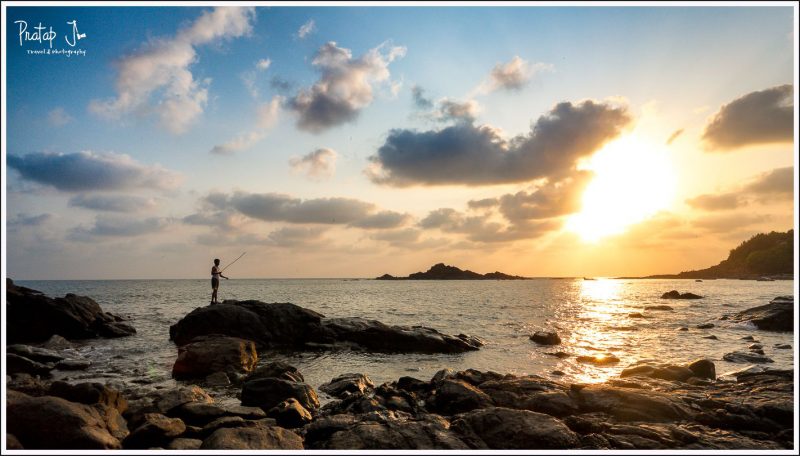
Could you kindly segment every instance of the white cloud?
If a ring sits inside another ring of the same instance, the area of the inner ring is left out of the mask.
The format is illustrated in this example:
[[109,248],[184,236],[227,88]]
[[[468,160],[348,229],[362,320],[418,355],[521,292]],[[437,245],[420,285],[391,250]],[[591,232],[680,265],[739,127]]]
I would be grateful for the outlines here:
[[532,64],[524,60],[516,55],[512,60],[504,64],[498,63],[492,70],[489,75],[478,87],[475,92],[482,94],[487,94],[499,90],[506,90],[513,91],[520,90],[526,86],[533,78],[536,74],[547,71],[553,71],[555,67],[551,64],[537,62]]
[[52,126],[59,127],[63,126],[69,123],[74,120],[64,109],[63,107],[57,107],[48,112],[48,121]]
[[103,100],[93,99],[88,106],[91,112],[108,118],[117,119],[132,112],[157,116],[159,124],[174,134],[184,133],[203,112],[207,103],[209,80],[196,81],[189,67],[198,61],[195,48],[215,40],[240,37],[250,32],[255,11],[252,7],[218,7],[213,10],[204,12],[192,25],[179,31],[175,36],[159,38],[152,41],[141,51],[125,56],[117,62],[116,97]]
[[283,97],[276,96],[270,101],[262,104],[257,108],[256,123],[251,131],[244,133],[221,145],[216,145],[212,148],[211,153],[225,155],[229,155],[242,150],[248,149],[264,138],[275,123],[278,118]]
[[312,18],[308,21],[299,28],[297,35],[300,39],[303,39],[311,33],[316,29],[314,20]]
[[260,59],[256,64],[256,68],[261,71],[264,71],[268,69],[271,65],[271,59],[267,58],[265,59]]
[[310,178],[316,180],[331,177],[335,171],[335,163],[337,158],[337,154],[334,150],[326,148],[320,148],[301,157],[292,157],[289,162],[293,171],[304,173]]

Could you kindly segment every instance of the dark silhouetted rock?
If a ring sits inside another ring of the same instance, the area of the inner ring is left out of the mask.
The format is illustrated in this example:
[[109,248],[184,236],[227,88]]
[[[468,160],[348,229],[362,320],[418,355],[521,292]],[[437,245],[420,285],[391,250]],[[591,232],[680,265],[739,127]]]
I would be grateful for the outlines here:
[[228,375],[224,372],[216,372],[209,375],[205,377],[204,384],[211,386],[226,386],[231,384],[231,381]]
[[663,299],[702,299],[704,296],[697,295],[689,292],[685,293],[681,293],[676,290],[672,290],[665,293],[660,297]]
[[204,440],[200,448],[202,450],[217,450],[240,449],[265,450],[272,449],[303,450],[303,441],[301,437],[293,432],[280,427],[259,425],[247,427],[223,428],[218,429]]
[[748,309],[731,316],[731,321],[747,321],[751,322],[758,328],[762,330],[775,331],[793,331],[794,323],[793,296],[782,296],[774,299],[768,304]]
[[48,393],[50,395],[62,398],[72,402],[76,402],[88,405],[99,404],[117,409],[120,413],[124,413],[128,407],[128,402],[120,392],[101,383],[97,382],[88,382],[76,384],[72,384],[62,381],[56,381],[51,384]]
[[186,424],[197,426],[203,426],[216,419],[228,414],[225,409],[214,404],[201,402],[190,402],[171,409],[169,416],[179,418]]
[[575,448],[579,443],[578,436],[559,420],[548,415],[524,410],[517,410],[499,407],[492,407],[466,413],[454,419],[450,428],[459,435],[462,440],[474,449],[568,449]]
[[694,376],[701,378],[711,379],[712,380],[716,379],[716,372],[715,365],[712,360],[706,359],[699,359],[690,363],[687,367],[693,372]]
[[589,356],[587,355],[575,357],[578,362],[582,362],[589,363],[597,365],[606,365],[618,363],[621,360],[613,354],[606,354],[604,355],[595,355]]
[[242,390],[241,399],[242,405],[260,407],[266,411],[276,406],[285,400],[291,398],[295,398],[302,406],[308,410],[314,410],[318,408],[320,404],[316,393],[310,385],[300,382],[294,382],[282,379],[269,377],[245,382]]
[[62,350],[76,347],[75,344],[64,338],[56,334],[51,336],[48,340],[41,345],[41,348],[52,350]]
[[272,362],[259,367],[247,377],[247,380],[255,380],[263,378],[278,378],[295,382],[305,382],[304,378],[297,368],[286,363],[280,362]]
[[6,355],[7,374],[26,373],[32,375],[48,376],[51,370],[55,368],[53,363],[45,364],[31,360],[27,358],[10,353]]
[[56,334],[72,339],[83,339],[101,337],[119,337],[134,334],[136,329],[118,321],[114,315],[104,312],[100,306],[90,298],[69,294],[62,298],[50,298],[37,291],[14,285],[12,279],[7,279],[6,306],[6,319],[7,339],[10,343],[29,342],[42,342]]
[[55,368],[56,369],[64,371],[71,370],[86,370],[91,366],[92,362],[86,359],[65,359],[56,363]]
[[376,278],[378,280],[525,280],[530,279],[526,277],[510,275],[497,271],[485,274],[481,274],[468,270],[462,270],[458,267],[446,265],[443,263],[439,263],[432,266],[428,271],[412,273],[407,277],[396,277],[386,274]]
[[681,400],[668,394],[651,391],[643,391],[631,388],[623,388],[604,385],[589,385],[577,391],[581,404],[582,410],[589,412],[603,412],[623,421],[673,421],[687,419],[691,414],[689,410]]
[[777,344],[773,347],[776,349],[790,349],[793,347],[789,344]]
[[649,306],[645,306],[645,310],[650,311],[671,311],[675,310],[670,306],[664,305],[653,305]]
[[493,405],[493,401],[486,393],[466,382],[458,379],[445,379],[437,385],[435,392],[428,405],[431,410],[444,415],[452,415],[465,412],[479,408],[489,407]]
[[173,366],[172,376],[177,379],[204,377],[217,372],[251,372],[257,363],[258,357],[254,342],[236,337],[211,335],[197,337],[187,344],[179,347],[178,356]]
[[184,433],[186,427],[182,420],[178,418],[170,418],[158,413],[146,413],[142,418],[136,427],[123,442],[124,448],[141,449],[162,446]]
[[21,443],[13,434],[7,433],[6,436],[6,450],[20,450],[24,449]]
[[330,382],[319,387],[320,391],[322,391],[333,397],[340,398],[355,393],[363,393],[374,388],[374,384],[368,376],[358,373],[349,373],[338,376],[330,381]]
[[175,450],[196,450],[201,448],[203,441],[199,439],[177,438],[171,441],[166,447],[166,449]]
[[56,363],[65,359],[66,357],[52,350],[20,344],[8,345],[5,352],[13,354],[41,363]]
[[713,328],[716,326],[712,323],[704,323],[696,326],[697,329],[708,329]]
[[290,398],[283,401],[279,404],[268,411],[267,416],[276,420],[277,424],[281,427],[291,429],[301,427],[312,421],[312,414],[306,409],[294,398]]
[[555,331],[538,331],[530,336],[530,340],[542,345],[557,345],[561,343],[561,339]]
[[763,355],[751,352],[746,352],[736,351],[723,355],[723,359],[730,362],[739,363],[772,363],[775,361],[770,358]]

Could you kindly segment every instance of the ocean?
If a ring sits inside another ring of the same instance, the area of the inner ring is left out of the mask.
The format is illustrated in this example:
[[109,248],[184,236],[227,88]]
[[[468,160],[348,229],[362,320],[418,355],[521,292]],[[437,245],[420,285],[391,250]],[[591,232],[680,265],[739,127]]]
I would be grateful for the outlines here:
[[[382,281],[366,279],[242,279],[222,281],[219,299],[255,299],[265,302],[290,302],[332,317],[358,316],[397,325],[425,325],[449,334],[463,333],[478,336],[487,343],[478,351],[459,354],[393,354],[346,351],[270,351],[259,353],[259,362],[284,361],[296,366],[315,389],[341,373],[366,373],[377,385],[407,375],[428,381],[441,368],[460,370],[470,368],[516,374],[537,374],[555,380],[590,383],[604,381],[638,360],[682,363],[702,357],[713,359],[719,375],[749,366],[723,361],[723,354],[737,350],[746,351],[751,342],[741,338],[750,335],[763,345],[764,354],[774,360],[769,368],[793,369],[795,348],[792,333],[764,332],[751,325],[719,320],[722,315],[765,304],[777,296],[793,294],[793,281],[762,282],[733,280],[708,280],[704,281],[645,279],[539,279],[519,281]],[[147,384],[159,387],[175,385],[169,374],[178,349],[169,339],[169,327],[193,309],[207,305],[210,299],[209,279],[195,280],[75,281],[14,281],[20,285],[39,290],[52,297],[72,293],[92,297],[107,311],[129,317],[138,334],[127,338],[83,340],[75,351],[94,363],[87,371],[57,373],[57,377],[72,381],[98,381],[126,386]],[[540,329],[556,330],[563,342],[558,346],[540,346],[528,339],[531,334]],[[575,356],[613,353],[621,362],[601,367],[576,361]],[[659,296],[672,289],[706,296],[699,300],[663,300]],[[211,389],[214,396],[233,403],[238,387]],[[644,311],[647,305],[669,305],[672,311]],[[547,354],[559,351],[572,355],[565,359]],[[709,329],[696,329],[697,325],[710,322],[716,326]],[[773,348],[777,344],[792,344],[792,350]],[[637,311],[649,318],[630,318]],[[716,340],[703,338],[714,334]]]

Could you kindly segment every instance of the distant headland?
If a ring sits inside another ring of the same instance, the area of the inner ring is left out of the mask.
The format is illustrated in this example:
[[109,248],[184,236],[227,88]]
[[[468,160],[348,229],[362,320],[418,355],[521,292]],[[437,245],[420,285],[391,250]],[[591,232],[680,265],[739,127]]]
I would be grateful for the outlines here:
[[457,267],[446,265],[443,263],[437,263],[431,267],[428,271],[413,273],[406,277],[397,277],[387,274],[377,277],[376,280],[528,280],[532,278],[505,274],[498,271],[482,274],[477,273],[469,270],[463,270]]
[[699,270],[685,271],[675,274],[652,275],[643,278],[674,278],[697,279],[740,279],[763,280],[793,280],[794,272],[793,260],[794,244],[793,229],[786,232],[774,232],[757,234],[730,251],[728,258],[716,265],[708,268]]

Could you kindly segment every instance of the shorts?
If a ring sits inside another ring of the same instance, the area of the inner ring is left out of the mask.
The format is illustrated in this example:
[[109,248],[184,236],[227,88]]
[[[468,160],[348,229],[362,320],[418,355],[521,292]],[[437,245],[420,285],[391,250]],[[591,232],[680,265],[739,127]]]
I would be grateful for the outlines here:
[[212,278],[211,281],[212,289],[217,289],[219,286],[219,279],[217,278]]

